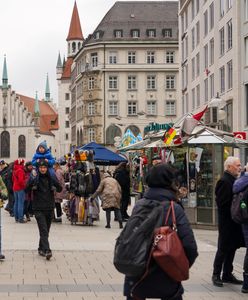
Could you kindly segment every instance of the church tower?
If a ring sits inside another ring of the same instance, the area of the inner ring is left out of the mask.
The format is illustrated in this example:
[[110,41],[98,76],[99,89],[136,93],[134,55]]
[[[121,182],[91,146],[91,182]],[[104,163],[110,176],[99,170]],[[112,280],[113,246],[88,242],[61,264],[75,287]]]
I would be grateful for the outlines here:
[[67,53],[67,57],[72,57],[78,52],[82,45],[84,37],[83,39],[83,36],[80,21],[77,6],[76,2],[75,0],[72,16],[70,26],[68,34],[67,39],[66,38],[68,48]]
[[48,72],[47,74],[46,81],[45,96],[45,101],[50,102],[51,101],[50,94],[50,90],[49,81]]

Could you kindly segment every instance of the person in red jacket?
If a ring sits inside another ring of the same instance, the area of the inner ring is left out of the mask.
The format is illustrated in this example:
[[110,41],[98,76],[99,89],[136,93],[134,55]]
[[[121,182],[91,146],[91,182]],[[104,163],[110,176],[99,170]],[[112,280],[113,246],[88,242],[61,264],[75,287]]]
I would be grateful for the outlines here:
[[23,223],[25,223],[23,216],[24,214],[24,209],[25,193],[24,188],[25,190],[25,177],[24,164],[24,160],[22,159],[17,159],[19,160],[15,160],[14,165],[12,177],[13,182],[14,200],[15,200],[14,207],[14,214],[16,222]]

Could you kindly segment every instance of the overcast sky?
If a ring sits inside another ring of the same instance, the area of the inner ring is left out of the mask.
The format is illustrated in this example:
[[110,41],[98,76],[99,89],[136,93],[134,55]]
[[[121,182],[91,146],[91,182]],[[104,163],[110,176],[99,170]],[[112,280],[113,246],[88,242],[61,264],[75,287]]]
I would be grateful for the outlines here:
[[[7,1],[1,0],[0,19],[0,63],[1,81],[4,57],[6,53],[8,75],[9,83],[16,92],[27,96],[34,97],[37,90],[39,99],[44,98],[45,90],[46,75],[48,72],[50,87],[51,97],[57,102],[56,66],[59,50],[63,61],[63,56],[67,54],[67,46],[66,39],[68,32],[73,8],[75,0],[9,0]],[[85,38],[92,33],[107,12],[117,0],[76,0],[83,34]]]

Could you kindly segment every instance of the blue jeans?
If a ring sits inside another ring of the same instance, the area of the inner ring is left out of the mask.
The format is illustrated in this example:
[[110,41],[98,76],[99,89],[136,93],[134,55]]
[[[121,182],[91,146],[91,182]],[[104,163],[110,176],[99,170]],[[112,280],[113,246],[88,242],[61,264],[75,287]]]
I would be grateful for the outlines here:
[[14,212],[15,220],[17,221],[21,221],[23,220],[24,210],[25,193],[24,190],[19,190],[21,191],[15,191],[14,194],[14,200],[15,198],[14,206]]

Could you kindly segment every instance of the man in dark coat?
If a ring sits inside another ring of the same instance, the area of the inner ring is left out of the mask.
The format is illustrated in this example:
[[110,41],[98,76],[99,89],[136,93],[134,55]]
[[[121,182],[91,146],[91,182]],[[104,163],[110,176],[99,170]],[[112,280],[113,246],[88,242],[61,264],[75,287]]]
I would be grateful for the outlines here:
[[[224,163],[224,173],[221,179],[217,182],[215,190],[217,208],[218,210],[218,230],[219,234],[218,239],[218,247],[213,266],[213,270],[212,281],[215,286],[222,287],[224,283],[242,284],[242,281],[237,279],[233,274],[233,262],[236,250],[242,246],[244,246],[244,241],[241,226],[233,221],[231,217],[231,206],[233,195],[233,185],[236,178],[240,176],[241,169],[240,158],[229,156]],[[222,272],[222,278],[220,277]]]
[[38,175],[30,177],[26,187],[26,192],[30,191],[35,185],[35,189],[33,189],[33,201],[32,206],[37,223],[39,230],[40,237],[38,251],[39,255],[44,256],[48,261],[52,256],[52,254],[48,240],[50,228],[52,221],[54,213],[55,202],[54,193],[55,192],[52,187],[55,187],[57,192],[62,192],[62,187],[54,176],[51,176],[48,170],[48,162],[45,160],[40,160],[38,166]]

